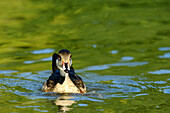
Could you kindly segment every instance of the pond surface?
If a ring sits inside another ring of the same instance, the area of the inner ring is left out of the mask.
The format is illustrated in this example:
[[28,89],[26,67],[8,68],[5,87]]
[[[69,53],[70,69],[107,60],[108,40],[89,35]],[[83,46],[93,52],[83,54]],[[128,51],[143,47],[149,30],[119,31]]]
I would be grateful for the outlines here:
[[[155,2],[154,0],[128,1],[124,0],[118,1],[99,1],[95,0],[87,1],[63,1],[49,0],[48,3],[44,0],[31,1],[9,0],[1,2],[0,17],[0,92],[0,108],[2,113],[14,113],[33,112],[38,113],[42,112],[59,113],[65,112],[76,113],[122,113],[149,113],[153,112],[166,113],[170,113],[170,42],[170,15],[169,11],[170,9],[168,0],[162,0]],[[50,92],[46,93],[41,91],[42,83],[47,80],[51,73],[51,64],[52,54],[59,51],[61,49],[69,49],[72,53],[73,66],[77,74],[81,76],[87,87],[87,94],[58,94]]]

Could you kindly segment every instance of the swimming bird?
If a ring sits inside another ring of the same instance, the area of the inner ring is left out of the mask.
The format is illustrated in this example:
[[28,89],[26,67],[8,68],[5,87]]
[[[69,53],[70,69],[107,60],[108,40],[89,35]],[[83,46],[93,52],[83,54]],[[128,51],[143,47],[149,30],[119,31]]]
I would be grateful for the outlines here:
[[52,59],[52,73],[47,81],[45,81],[42,87],[42,91],[45,92],[49,92],[66,93],[85,93],[87,92],[86,87],[80,76],[79,76],[76,74],[72,65],[71,53],[70,51],[66,49],[61,49],[58,54],[56,53],[53,54]]

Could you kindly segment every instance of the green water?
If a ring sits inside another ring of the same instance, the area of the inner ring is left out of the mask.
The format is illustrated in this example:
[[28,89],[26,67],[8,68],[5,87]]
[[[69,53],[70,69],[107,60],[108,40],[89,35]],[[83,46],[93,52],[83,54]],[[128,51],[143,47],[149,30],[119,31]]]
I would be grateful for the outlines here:
[[[98,113],[102,112],[107,113],[169,113],[170,109],[170,53],[170,0],[84,0],[86,1],[78,0],[0,0],[0,107],[1,113],[45,112],[58,113],[62,112],[79,113]],[[61,49],[69,49],[72,53],[73,65],[77,72],[83,79],[87,86],[88,94],[75,94],[63,95],[52,93],[44,93],[40,90],[43,82],[48,79],[51,72],[51,57],[53,52],[57,52]]]

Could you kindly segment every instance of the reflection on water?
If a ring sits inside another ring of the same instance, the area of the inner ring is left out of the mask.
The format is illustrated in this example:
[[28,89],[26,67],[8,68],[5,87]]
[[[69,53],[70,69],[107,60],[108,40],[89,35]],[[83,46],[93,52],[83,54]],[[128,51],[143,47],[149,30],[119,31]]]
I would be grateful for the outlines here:
[[77,104],[80,106],[89,106],[86,104]]
[[25,64],[29,64],[41,61],[51,61],[52,59],[52,57],[47,57],[49,58],[44,58],[39,60],[29,61],[24,61]]
[[[128,97],[128,92],[140,92],[148,87],[150,87],[155,88],[150,84],[165,84],[168,82],[166,81],[145,81],[146,79],[139,78],[138,82],[134,80],[137,76],[120,75],[106,75],[102,76],[98,74],[89,72],[85,72],[87,71],[96,70],[104,70],[110,68],[110,66],[136,66],[140,65],[147,64],[147,62],[129,62],[127,63],[121,63],[109,64],[97,66],[91,66],[84,69],[78,70],[76,71],[79,73],[84,73],[82,77],[83,80],[87,83],[88,91],[88,95],[93,94],[89,97],[77,98],[65,96],[63,96],[57,99],[55,103],[57,104],[58,106],[63,99],[63,103],[66,102],[75,103],[69,99],[76,100],[76,99],[80,100],[84,98],[93,101],[93,100],[97,101],[101,101],[97,99],[99,98],[103,98],[114,97],[113,93],[119,93],[120,91],[120,94],[115,94],[116,98],[118,96]],[[29,94],[28,92],[23,92],[19,89],[14,92],[15,94],[20,95],[24,95],[29,98],[33,99],[34,98],[44,98],[45,95],[39,93],[41,93],[40,89],[43,82],[47,79],[51,72],[50,70],[45,70],[47,71],[38,71],[38,72],[34,74],[30,73],[32,72],[20,73],[16,75],[7,75],[9,76],[13,76],[13,78],[1,78],[0,83],[9,86],[7,87],[12,87],[19,86],[29,91]],[[170,73],[170,70],[159,70],[155,71],[151,71],[147,73],[156,74],[165,74]],[[105,81],[110,81],[106,84],[105,85]],[[5,71],[1,71],[1,73],[5,73]],[[165,89],[167,93],[168,92],[166,87]],[[15,71],[8,71],[11,72],[17,72]],[[35,93],[30,93],[30,92],[31,91]],[[4,88],[4,85],[3,87],[0,88]]]
[[126,66],[131,67],[140,66],[148,64],[148,62],[121,62],[123,63],[119,63],[107,64],[101,65],[91,66],[87,67],[84,69],[77,70],[78,73],[81,73],[85,71],[99,70],[103,70],[111,68],[113,66]]
[[[47,99],[52,101],[57,107],[57,112],[62,112],[73,111],[77,107],[87,107],[90,105],[85,101],[92,102],[104,103],[106,99],[113,98],[120,98],[131,99],[142,96],[150,96],[149,92],[145,91],[152,89],[156,90],[165,94],[170,94],[170,88],[168,84],[169,79],[163,80],[150,79],[143,74],[137,75],[101,75],[97,73],[90,71],[95,71],[99,72],[105,70],[110,69],[115,66],[118,67],[130,67],[132,68],[149,64],[149,62],[131,62],[135,58],[130,56],[121,57],[121,61],[116,63],[99,65],[90,66],[75,71],[79,73],[86,84],[87,85],[88,93],[84,94],[71,94],[63,95],[50,92],[46,93],[40,90],[42,85],[45,80],[47,80],[52,70],[48,70],[33,72],[20,72],[12,70],[0,70],[0,74],[2,75],[0,81],[0,85],[1,83],[0,89],[6,93],[11,93],[19,96],[23,96],[28,99],[35,100]],[[30,108],[35,111],[42,112],[49,112],[49,110],[44,106],[30,105],[29,101],[24,103],[20,105],[16,105],[13,107],[20,109],[25,109]],[[166,69],[162,69],[160,70],[150,71],[146,72],[152,75],[169,74],[170,70]],[[35,63],[39,61],[51,61],[51,57],[47,57],[49,58],[45,58],[33,61],[24,61],[25,64]],[[36,50],[34,54],[39,54],[48,53],[48,48],[43,50]],[[95,111],[105,111],[105,109],[100,109],[96,108]],[[19,102],[14,99],[11,100],[11,102]],[[111,54],[115,54],[119,51],[115,51]]]
[[162,69],[161,70],[151,71],[147,72],[149,73],[154,74],[166,74],[170,73],[170,70]]
[[159,58],[170,58],[170,52],[168,53],[163,54],[165,55],[160,55]]
[[170,47],[162,47],[158,49],[161,51],[170,51]]
[[[164,92],[166,94],[170,94],[169,86],[166,85],[168,80],[167,78],[167,81],[150,81],[145,77],[138,76],[132,75],[134,76],[124,75],[105,75],[103,76],[99,74],[95,73],[91,73],[90,71],[95,70],[101,71],[109,68],[112,66],[133,66],[144,65],[148,63],[149,62],[127,62],[123,63],[118,63],[93,66],[86,67],[85,69],[77,70],[77,72],[82,73],[82,78],[86,84],[87,85],[88,93],[86,94],[77,94],[61,95],[53,93],[42,93],[40,89],[41,89],[42,84],[49,76],[51,72],[51,70],[38,71],[38,72],[33,73],[31,72],[19,73],[15,75],[9,74],[6,76],[6,71],[11,73],[16,71],[9,70],[4,71],[0,70],[0,72],[5,75],[0,80],[0,84],[4,84],[0,88],[1,90],[5,90],[5,92],[10,92],[20,96],[24,96],[28,99],[34,100],[39,99],[52,99],[55,104],[58,108],[58,112],[65,112],[70,111],[74,109],[73,105],[76,105],[80,107],[85,107],[89,105],[84,103],[79,103],[79,101],[105,102],[104,101],[104,99],[107,99],[112,97],[127,98],[134,98],[136,97],[150,95],[147,93],[142,91],[145,91],[150,88],[156,89],[160,88],[159,89],[160,92]],[[43,112],[48,112],[48,110],[44,109],[39,109],[43,106],[16,105],[15,107],[24,109],[28,108],[32,108],[36,111]],[[170,70],[159,70],[155,71],[151,71],[147,73],[156,74],[165,74],[170,73]],[[14,90],[9,90],[9,88],[11,89],[12,88]],[[10,77],[11,75],[11,78],[6,78],[6,77]],[[162,86],[158,86],[160,85],[164,85],[164,87]],[[85,72],[88,71],[90,72]]]
[[[165,55],[159,55],[159,58],[170,58],[170,52],[166,53],[163,54]],[[162,47],[158,49],[161,51],[170,51],[170,47]]]
[[118,50],[114,50],[110,51],[111,54],[115,54],[118,53]]
[[52,57],[50,57],[46,58],[40,59],[40,61],[51,61],[52,59]]
[[[119,0],[85,0],[82,2],[71,0],[64,1],[56,0],[41,0],[1,0],[0,18],[0,104],[1,113],[46,112],[55,113],[59,112],[84,113],[98,113],[102,112],[107,113],[137,113],[141,112],[146,113],[154,112],[165,113],[169,113],[170,73],[170,59],[170,47],[168,42],[170,42],[170,25],[169,0]],[[70,94],[65,97],[59,94],[42,92],[41,87],[44,81],[47,80],[51,72],[51,57],[52,53],[60,49],[68,49],[72,52],[76,71],[82,78],[86,82],[88,93],[84,94]]]
[[24,61],[25,64],[30,64],[36,62],[34,61]]
[[100,47],[101,48],[104,46],[102,45],[92,44],[88,44],[85,46],[96,48]]
[[19,71],[7,70],[0,70],[0,74],[4,74],[11,73],[17,73]]
[[[48,49],[37,50],[31,51],[31,53],[36,54],[45,54],[52,53],[56,50],[52,49],[46,48]],[[25,64],[30,64],[41,61],[51,61],[52,59],[51,55],[50,57],[45,58],[32,61],[31,60],[27,61],[24,61]]]
[[129,61],[134,59],[134,57],[128,56],[124,56],[126,57],[122,57],[121,60],[124,61]]
[[75,103],[77,102],[73,100],[74,98],[75,97],[69,96],[64,95],[59,97],[55,100],[57,101],[54,101],[55,105],[57,105],[59,108],[59,113],[60,111],[62,112],[71,111],[69,110],[73,109],[68,107]]
[[124,56],[126,57],[122,57],[121,60],[124,61],[129,61],[134,59],[134,57],[128,56]]
[[46,54],[51,53],[55,51],[54,49],[48,49],[50,48],[46,49],[38,50],[31,51],[31,53],[36,54]]

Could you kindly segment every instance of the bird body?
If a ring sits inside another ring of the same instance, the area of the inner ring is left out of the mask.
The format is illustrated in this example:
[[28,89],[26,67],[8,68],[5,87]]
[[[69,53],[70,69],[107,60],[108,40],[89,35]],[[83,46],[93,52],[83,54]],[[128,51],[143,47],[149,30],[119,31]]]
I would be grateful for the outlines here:
[[54,92],[67,93],[80,93],[80,91],[75,85],[70,78],[68,74],[67,74],[63,83],[64,84],[57,83],[54,88],[53,91]]
[[42,91],[47,92],[67,93],[86,93],[86,87],[81,78],[75,72],[72,66],[71,53],[67,50],[61,50],[60,49],[59,54],[54,53],[52,59],[52,70],[53,70],[51,75],[47,81],[45,81],[42,87]]

